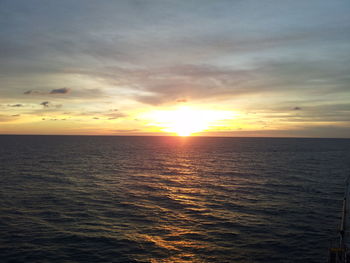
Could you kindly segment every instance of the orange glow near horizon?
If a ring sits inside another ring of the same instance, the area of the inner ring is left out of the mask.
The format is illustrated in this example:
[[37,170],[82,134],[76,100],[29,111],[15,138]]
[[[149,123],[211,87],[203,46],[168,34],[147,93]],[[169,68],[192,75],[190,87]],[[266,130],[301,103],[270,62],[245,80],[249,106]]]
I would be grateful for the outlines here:
[[192,134],[208,130],[209,129],[214,126],[220,126],[219,121],[227,119],[232,119],[232,113],[225,111],[205,110],[193,109],[189,107],[184,106],[175,110],[171,110],[155,111],[149,114],[149,117],[153,122],[148,125],[160,127],[161,131],[174,133],[180,136],[191,136]]

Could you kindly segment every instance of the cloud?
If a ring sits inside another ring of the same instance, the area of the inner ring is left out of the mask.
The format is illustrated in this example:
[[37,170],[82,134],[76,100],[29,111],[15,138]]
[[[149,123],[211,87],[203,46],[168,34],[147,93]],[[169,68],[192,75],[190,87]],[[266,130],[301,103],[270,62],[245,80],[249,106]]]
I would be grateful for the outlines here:
[[19,114],[11,115],[11,116],[0,114],[0,122],[10,122],[15,120],[19,118],[17,117],[21,117],[20,116]]
[[[73,88],[58,88],[50,89],[46,88],[46,92],[43,87],[41,90],[35,89],[25,91],[23,94],[30,96],[38,96],[42,98],[46,98],[48,99],[54,97],[52,96],[63,98],[66,100],[75,100],[79,99],[84,100],[97,100],[103,98],[111,98],[107,93],[105,93],[103,88],[96,88],[84,87],[84,85],[74,87],[74,92],[72,92]],[[67,75],[72,74],[82,74],[78,69],[74,71],[69,71],[65,72]],[[91,73],[91,75],[85,74],[90,78],[92,77],[97,78],[98,76]],[[64,81],[69,82],[69,79],[64,79]],[[70,96],[63,96],[68,94]]]
[[51,90],[49,94],[66,94],[70,92],[70,89],[66,88],[57,88],[59,89],[55,89]]
[[22,104],[11,104],[13,105],[8,105],[8,107],[21,107],[24,105]]
[[45,102],[41,102],[40,105],[41,105],[45,108],[47,108],[52,104],[48,101],[43,101]]
[[116,133],[130,133],[142,131],[139,129],[116,129],[114,130],[110,130],[111,132]]
[[53,89],[49,92],[47,92],[36,90],[29,90],[24,92],[23,94],[28,95],[46,95],[51,94],[49,95],[66,94],[68,93],[72,90],[68,88],[56,88],[58,89]]
[[110,109],[112,110],[104,111],[88,111],[77,113],[72,114],[70,115],[78,116],[89,117],[92,119],[96,120],[103,119],[112,120],[120,118],[123,118],[128,116],[128,114],[121,112],[117,109]]
[[34,90],[30,90],[26,91],[22,94],[29,95],[33,95],[44,94],[40,91]]
[[48,121],[65,121],[66,119],[65,118],[61,119],[55,118],[49,118],[51,119],[47,118],[42,118],[43,121],[47,120]]
[[127,117],[128,115],[119,111],[118,109],[112,109],[107,112],[101,113],[101,115],[99,116],[107,117],[109,121],[110,120],[121,118]]
[[108,85],[117,86],[117,90],[124,90],[124,95],[139,102],[152,105],[159,105],[183,101],[184,99],[192,101],[199,100],[213,100],[236,99],[243,96],[258,95],[264,94],[283,95],[314,98],[329,94],[347,92],[348,84],[347,73],[344,69],[346,65],[338,64],[333,62],[323,63],[317,59],[304,58],[294,59],[290,58],[282,60],[277,59],[259,60],[248,67],[238,67],[201,64],[177,64],[172,66],[154,67],[104,67],[93,70],[71,70],[72,74],[86,75],[91,78],[103,81]]
[[112,120],[120,118],[127,117],[127,114],[126,114],[119,112],[113,112],[115,113],[111,113],[103,114],[103,116],[108,117],[108,120]]
[[71,72],[76,74],[87,75],[104,81],[111,85],[118,85],[119,90],[126,86],[126,93],[131,98],[142,103],[154,105],[159,105],[167,103],[182,102],[190,100],[225,97],[235,95],[248,94],[258,90],[262,87],[248,87],[248,83],[250,84],[256,79],[260,77],[256,74],[259,69],[235,69],[224,67],[205,65],[177,65],[177,66],[154,68],[134,68],[112,67],[103,68],[93,71],[83,71]]
[[[260,110],[256,109],[256,113],[259,118],[264,119],[268,119],[272,121],[277,121],[280,123],[308,123],[312,124],[329,122],[328,123],[338,123],[350,122],[350,103],[337,103],[335,102],[331,103],[327,101],[323,102],[308,101],[302,101],[305,107],[295,110],[296,107],[290,107],[289,103],[285,101],[286,105],[281,104],[273,105],[265,108],[261,105],[257,106],[261,108]],[[293,111],[289,110],[289,106]]]

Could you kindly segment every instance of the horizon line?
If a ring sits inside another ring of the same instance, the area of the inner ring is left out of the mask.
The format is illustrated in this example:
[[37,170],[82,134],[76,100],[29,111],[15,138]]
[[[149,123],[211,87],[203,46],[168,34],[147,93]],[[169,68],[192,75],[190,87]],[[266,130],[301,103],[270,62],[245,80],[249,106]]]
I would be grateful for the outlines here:
[[286,139],[350,139],[350,137],[311,137],[300,136],[302,137],[296,136],[219,136],[201,135],[189,136],[167,135],[121,135],[115,134],[111,135],[105,134],[0,134],[0,136],[74,136],[95,137],[169,137],[188,138],[192,137],[193,138],[199,137],[204,138],[257,138]]

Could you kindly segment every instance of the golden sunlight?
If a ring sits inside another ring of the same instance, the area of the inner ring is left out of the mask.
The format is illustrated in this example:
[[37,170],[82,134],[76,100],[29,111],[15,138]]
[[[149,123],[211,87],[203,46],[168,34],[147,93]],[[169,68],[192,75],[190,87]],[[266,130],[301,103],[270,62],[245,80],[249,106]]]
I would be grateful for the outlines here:
[[184,106],[175,110],[169,110],[155,111],[148,114],[149,118],[153,121],[150,125],[160,127],[162,131],[175,133],[179,136],[189,136],[195,133],[205,131],[215,126],[216,127],[222,125],[219,123],[221,120],[232,119],[232,112],[224,111],[207,110],[193,109],[189,107]]

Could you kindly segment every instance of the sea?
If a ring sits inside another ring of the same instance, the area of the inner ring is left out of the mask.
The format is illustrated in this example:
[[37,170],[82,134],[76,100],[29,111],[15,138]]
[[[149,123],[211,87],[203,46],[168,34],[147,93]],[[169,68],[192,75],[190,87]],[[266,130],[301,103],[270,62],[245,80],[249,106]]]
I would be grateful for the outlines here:
[[350,173],[350,139],[272,138],[168,137],[86,136],[18,136],[2,135],[0,139],[0,262],[20,263],[43,262],[131,262],[215,262],[314,263],[327,262],[329,245],[338,235],[346,180]]

